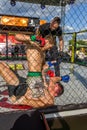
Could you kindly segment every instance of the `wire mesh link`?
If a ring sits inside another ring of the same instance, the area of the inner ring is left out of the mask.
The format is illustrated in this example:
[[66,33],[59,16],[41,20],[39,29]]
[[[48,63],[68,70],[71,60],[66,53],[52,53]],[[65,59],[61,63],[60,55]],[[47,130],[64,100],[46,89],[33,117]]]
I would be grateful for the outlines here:
[[[19,93],[18,99],[13,97],[12,100],[16,100],[14,104],[28,105],[34,107],[44,107],[56,104],[57,105],[62,106],[73,104],[73,106],[83,104],[87,104],[87,82],[86,80],[87,74],[87,20],[86,14],[87,14],[87,0],[62,0],[58,1],[50,0],[44,0],[42,3],[40,0],[36,1],[24,0],[4,0],[0,2],[0,101],[0,111],[7,111],[9,109],[4,106],[5,109],[2,110],[2,103],[8,102],[7,103],[12,105],[11,99],[9,96],[9,92],[8,88],[12,86],[20,88]],[[61,81],[60,82],[63,86],[64,92],[62,92],[61,96],[57,96],[53,97],[54,91],[55,86],[54,81],[52,83],[54,86],[50,89],[44,88],[44,84],[42,74],[42,70],[44,59],[44,55],[40,48],[40,44],[36,41],[35,41],[37,45],[30,45],[30,43],[22,41],[18,41],[15,36],[20,33],[29,37],[35,34],[36,29],[41,25],[45,23],[50,23],[56,16],[60,17],[61,21],[60,27],[62,28],[62,33],[64,41],[64,48],[62,57],[59,57],[59,41],[60,43],[59,37],[56,36],[56,44],[58,48],[58,60],[59,64],[57,64],[60,69],[60,77],[66,75],[70,76],[70,79],[68,83]],[[20,94],[22,90],[20,87],[25,87],[22,89],[26,91],[22,95]],[[39,87],[34,88],[37,83]],[[7,101],[4,101],[4,98],[7,98]],[[28,73],[31,72],[38,72],[36,73]],[[9,110],[12,110],[11,107]],[[29,75],[33,74],[33,76]],[[27,81],[29,77],[29,81]],[[35,97],[31,96],[34,95]]]

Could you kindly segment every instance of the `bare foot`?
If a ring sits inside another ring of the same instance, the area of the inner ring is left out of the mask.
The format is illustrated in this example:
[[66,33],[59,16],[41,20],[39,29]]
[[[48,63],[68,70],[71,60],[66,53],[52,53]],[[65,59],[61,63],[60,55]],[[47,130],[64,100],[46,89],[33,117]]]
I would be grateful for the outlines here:
[[[21,97],[14,102],[14,104],[22,104],[22,105],[26,103],[26,100],[24,96]],[[25,102],[24,103],[24,101],[25,101]]]

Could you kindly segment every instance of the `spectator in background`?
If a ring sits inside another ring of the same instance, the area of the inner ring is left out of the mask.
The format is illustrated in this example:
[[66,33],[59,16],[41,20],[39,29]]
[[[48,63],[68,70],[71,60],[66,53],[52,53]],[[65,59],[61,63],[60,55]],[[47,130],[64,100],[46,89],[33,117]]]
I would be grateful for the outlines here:
[[14,45],[12,45],[11,48],[11,56],[13,60],[15,54],[14,49]]
[[18,59],[19,50],[19,46],[17,45],[15,45],[14,51],[15,53],[15,55]]
[[23,42],[20,47],[21,47],[21,50],[22,58],[25,54],[25,45],[23,45]]

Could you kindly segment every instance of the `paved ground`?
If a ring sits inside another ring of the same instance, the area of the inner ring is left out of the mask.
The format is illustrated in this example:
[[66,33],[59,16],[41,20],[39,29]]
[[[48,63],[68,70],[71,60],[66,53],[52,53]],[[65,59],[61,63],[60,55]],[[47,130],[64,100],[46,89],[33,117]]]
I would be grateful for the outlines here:
[[[62,96],[56,98],[55,100],[55,104],[60,105],[66,105],[74,103],[73,104],[83,103],[87,103],[87,67],[75,65],[73,65],[66,63],[61,63],[61,67],[60,65],[61,71],[61,75],[69,74],[70,75],[70,79],[69,83],[66,83],[60,82],[63,83],[64,87],[64,92]],[[19,107],[20,108],[15,107],[11,107],[13,106],[9,105],[9,102],[10,104],[7,91],[7,87],[6,84],[2,78],[1,76],[0,79],[0,101],[1,99],[0,104],[0,112],[4,112],[17,110],[21,108]],[[6,63],[11,64],[18,64],[22,63],[24,65],[24,69],[23,70],[19,70],[17,71],[18,73],[22,78],[22,79],[26,79],[27,75],[27,62],[25,61],[14,61],[10,62],[12,61]],[[5,105],[2,105],[3,104]]]
[[62,63],[61,66],[61,75],[68,74],[70,75],[70,79],[69,83],[65,84],[67,83],[63,83],[64,87],[64,94],[60,97],[56,99],[56,104],[62,105],[66,104],[65,105],[69,104],[73,104],[74,102],[74,104],[83,103],[87,103],[87,67],[75,65],[68,64],[66,63]]

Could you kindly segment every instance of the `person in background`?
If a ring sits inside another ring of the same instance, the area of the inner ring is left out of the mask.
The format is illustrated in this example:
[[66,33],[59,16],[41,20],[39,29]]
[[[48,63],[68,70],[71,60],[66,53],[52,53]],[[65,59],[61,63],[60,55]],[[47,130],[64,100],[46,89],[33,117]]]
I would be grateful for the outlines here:
[[25,52],[25,45],[22,43],[20,47],[21,49],[22,58],[26,53]]
[[17,45],[15,45],[14,51],[15,53],[15,55],[18,59],[19,51],[19,46]]
[[13,60],[15,54],[14,49],[14,45],[12,45],[11,48],[11,56]]
[[[40,27],[36,29],[36,35],[39,35],[43,37],[44,39],[45,36],[50,34],[54,38],[55,44],[53,47],[47,50],[43,50],[45,51],[45,57],[46,61],[51,61],[55,63],[54,65],[56,76],[60,76],[60,71],[59,67],[60,59],[59,57],[62,57],[63,53],[64,43],[62,34],[62,30],[60,26],[61,20],[59,17],[57,17],[53,18],[53,19],[50,23],[46,23],[40,26],[38,26]],[[58,37],[59,41],[59,53],[58,50],[56,43],[56,35]]]

